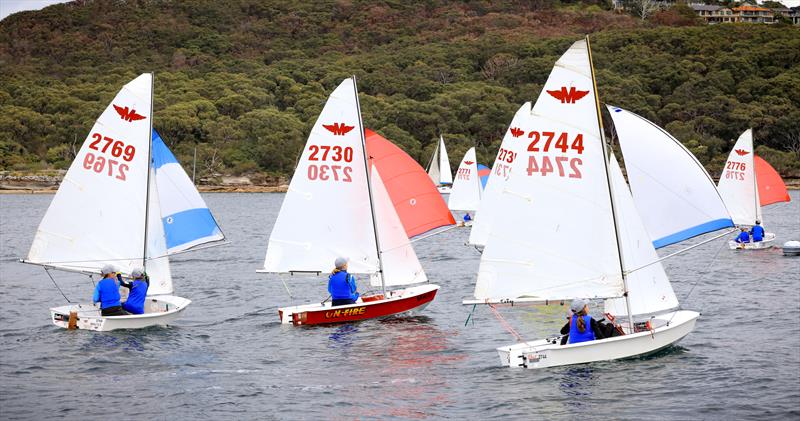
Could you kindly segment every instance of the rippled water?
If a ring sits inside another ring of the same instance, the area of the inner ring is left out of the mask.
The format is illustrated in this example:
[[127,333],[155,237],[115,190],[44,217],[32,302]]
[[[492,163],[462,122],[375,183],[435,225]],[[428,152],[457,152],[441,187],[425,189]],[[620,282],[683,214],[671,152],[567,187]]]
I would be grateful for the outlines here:
[[[194,300],[184,316],[171,327],[104,333],[62,330],[50,324],[48,308],[66,302],[41,268],[15,263],[15,259],[26,255],[34,232],[52,197],[48,195],[0,195],[2,251],[0,274],[0,412],[2,418],[128,419],[203,418],[271,419],[306,418],[517,418],[664,419],[797,418],[800,414],[800,258],[783,257],[779,249],[745,252],[727,250],[720,239],[667,261],[666,268],[683,307],[703,312],[696,329],[678,345],[650,358],[541,370],[502,369],[494,348],[514,341],[486,308],[477,308],[473,323],[464,326],[470,308],[459,305],[462,298],[471,294],[480,255],[465,245],[468,229],[456,229],[414,244],[430,279],[443,287],[423,316],[322,327],[297,328],[279,324],[276,308],[292,303],[278,277],[254,273],[262,264],[269,232],[282,200],[282,194],[210,194],[204,195],[232,244],[174,257],[172,266],[177,294]],[[502,308],[503,315],[528,340],[552,333],[561,326],[564,307]],[[778,204],[764,209],[768,230],[778,233],[777,243],[800,238],[800,196],[793,191],[791,204]],[[286,278],[297,304],[327,297],[322,278]],[[92,286],[87,277],[58,273],[54,275],[70,300],[90,301]],[[673,245],[661,254],[679,249]]]

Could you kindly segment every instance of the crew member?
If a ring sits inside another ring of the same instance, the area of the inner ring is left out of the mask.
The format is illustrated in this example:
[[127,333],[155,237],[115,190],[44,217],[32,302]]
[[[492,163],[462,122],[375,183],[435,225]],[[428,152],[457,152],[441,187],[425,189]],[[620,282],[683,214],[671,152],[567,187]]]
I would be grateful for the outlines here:
[[328,290],[331,296],[332,302],[332,306],[337,306],[350,304],[354,304],[359,297],[356,284],[355,277],[347,272],[348,264],[348,260],[342,256],[335,259],[335,267],[329,278],[328,286]]
[[739,235],[735,240],[736,242],[742,244],[751,242],[750,241],[750,236],[746,228],[741,228],[741,231]]
[[121,316],[129,314],[122,307],[120,302],[119,285],[116,275],[116,269],[111,265],[104,265],[101,270],[102,279],[96,285],[93,296],[93,303],[101,303],[101,316]]
[[597,321],[592,318],[589,314],[588,302],[581,299],[575,299],[571,305],[572,314],[569,321],[561,330],[562,334],[568,334],[568,343],[572,344],[600,339],[606,339]]
[[468,211],[463,217],[464,224],[472,220],[471,216]]
[[763,241],[764,235],[764,230],[762,226],[760,225],[760,221],[756,219],[755,223],[756,225],[751,228],[750,234],[752,237],[752,241],[754,242],[758,242]]
[[121,285],[129,289],[128,297],[123,306],[124,310],[132,314],[143,314],[145,300],[149,286],[149,278],[144,274],[143,270],[138,268],[131,271],[132,282],[125,282],[120,279]]

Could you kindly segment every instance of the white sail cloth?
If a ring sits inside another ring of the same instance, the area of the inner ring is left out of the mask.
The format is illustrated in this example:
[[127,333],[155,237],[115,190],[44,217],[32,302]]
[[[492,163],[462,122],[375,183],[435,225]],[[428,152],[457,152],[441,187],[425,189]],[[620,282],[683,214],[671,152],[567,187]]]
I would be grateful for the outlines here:
[[510,176],[512,166],[516,157],[527,145],[523,136],[526,132],[525,128],[529,126],[528,120],[531,116],[531,102],[526,102],[516,112],[502,141],[486,185],[470,231],[469,244],[485,246],[487,239],[495,218],[502,215],[502,208],[498,207],[498,198],[503,191]]
[[442,136],[440,136],[440,141],[435,149],[429,166],[428,173],[435,185],[448,185],[453,183],[453,181],[449,159]]
[[681,143],[655,124],[633,113],[614,106],[608,106],[625,160],[625,165],[634,201],[646,229],[656,249],[713,231],[734,226],[731,218],[713,181],[701,164]]
[[764,223],[759,200],[755,171],[752,129],[748,129],[740,135],[726,162],[719,180],[718,189],[733,220],[736,225],[755,225],[756,220]]
[[270,237],[264,264],[264,272],[331,272],[337,257],[350,258],[349,271],[353,273],[370,274],[379,271],[377,250],[369,199],[363,148],[361,137],[363,130],[359,115],[355,87],[352,79],[345,79],[331,94],[312,130],[293,176]]
[[[619,233],[628,290],[629,299],[632,315],[638,315],[660,313],[678,307],[678,301],[648,234],[623,176],[616,158],[611,155],[610,174],[615,202],[615,209],[619,223]],[[605,300],[605,312],[617,315],[628,315],[624,297]]]
[[152,74],[143,74],[123,87],[95,123],[72,163],[39,226],[28,255],[29,262],[66,270],[96,272],[104,265],[111,264],[124,273],[143,266],[145,221],[150,133],[150,114],[152,95]]
[[596,101],[586,40],[575,42],[557,62],[532,110],[532,117],[525,140],[527,146],[521,150],[512,167],[512,174],[499,198],[503,216],[495,218],[481,260],[475,291],[476,299],[513,299],[527,297],[545,299],[594,298],[620,297],[623,293],[623,282],[611,207],[609,187],[597,117]]
[[469,211],[475,211],[479,207],[481,200],[482,188],[477,166],[475,148],[471,147],[466,153],[458,168],[448,200],[448,207],[450,210]]

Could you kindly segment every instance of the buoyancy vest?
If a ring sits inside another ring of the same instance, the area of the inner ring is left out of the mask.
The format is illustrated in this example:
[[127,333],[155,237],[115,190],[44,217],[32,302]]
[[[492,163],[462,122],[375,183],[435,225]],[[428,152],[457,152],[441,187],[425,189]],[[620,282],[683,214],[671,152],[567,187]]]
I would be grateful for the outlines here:
[[752,227],[751,232],[753,239],[754,242],[762,241],[764,236],[764,229],[760,225],[756,225]]
[[148,285],[144,280],[138,279],[132,282],[132,286],[127,299],[123,306],[125,310],[133,314],[144,314],[144,304],[148,287]]
[[748,233],[743,231],[743,232],[740,233],[736,240],[736,242],[741,243],[748,243],[750,242],[750,238]]
[[120,300],[119,285],[115,279],[111,278],[103,278],[98,282],[97,287],[99,297],[98,297],[101,304],[101,308],[104,309],[116,306],[120,306]]
[[345,271],[341,271],[333,274],[329,277],[328,290],[331,295],[331,298],[335,300],[344,299],[350,299],[355,300],[359,297],[356,291],[356,286],[354,277]]
[[595,340],[595,336],[593,330],[591,326],[591,316],[588,315],[582,316],[585,322],[585,331],[581,333],[578,328],[577,315],[573,314],[570,320],[570,325],[569,342],[570,344],[583,342]]

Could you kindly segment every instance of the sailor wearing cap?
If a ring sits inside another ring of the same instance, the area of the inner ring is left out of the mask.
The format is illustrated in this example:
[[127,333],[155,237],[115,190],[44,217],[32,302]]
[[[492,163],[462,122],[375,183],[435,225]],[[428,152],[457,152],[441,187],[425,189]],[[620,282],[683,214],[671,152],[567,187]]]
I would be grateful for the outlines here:
[[575,299],[571,305],[572,314],[568,323],[562,328],[561,333],[564,334],[569,333],[568,342],[571,344],[595,340],[596,339],[604,339],[605,337],[599,328],[598,324],[589,314],[588,301],[581,299]]
[[100,303],[101,311],[101,316],[118,316],[129,314],[123,310],[120,303],[119,284],[116,278],[117,272],[114,266],[109,264],[102,267],[101,270],[102,279],[96,285],[93,296],[93,303]]
[[347,272],[348,264],[348,259],[344,257],[339,257],[335,259],[335,267],[329,278],[328,286],[328,290],[331,295],[332,302],[332,306],[337,306],[350,304],[354,304],[359,297],[355,280],[355,277]]
[[131,271],[132,282],[121,282],[122,286],[129,288],[130,292],[126,301],[123,305],[124,310],[132,314],[144,314],[144,304],[149,286],[149,277],[147,277],[142,269],[137,268]]

